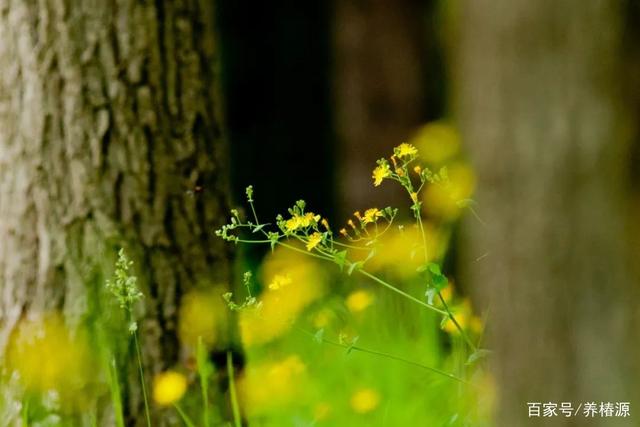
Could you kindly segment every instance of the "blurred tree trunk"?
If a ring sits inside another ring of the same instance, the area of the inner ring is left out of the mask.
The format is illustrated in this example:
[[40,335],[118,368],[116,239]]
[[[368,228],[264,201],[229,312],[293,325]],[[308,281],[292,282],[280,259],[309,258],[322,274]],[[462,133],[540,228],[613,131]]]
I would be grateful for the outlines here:
[[[402,199],[402,195],[386,186],[373,190],[371,176],[376,160],[389,155],[393,147],[408,139],[419,124],[442,115],[442,65],[433,28],[426,25],[436,2],[416,0],[346,0],[335,2],[334,46],[335,50],[334,68],[337,136],[341,142],[338,146],[340,192],[342,215],[350,215],[355,209],[364,209],[369,203],[389,205]],[[429,66],[429,76],[425,71]]]
[[[585,425],[581,417],[527,420],[527,402],[573,402],[575,407],[584,402],[628,402],[638,397],[637,320],[638,283],[632,277],[629,264],[628,207],[630,193],[629,114],[623,100],[622,61],[623,20],[621,2],[579,1],[478,0],[465,2],[462,15],[457,97],[461,128],[479,177],[478,205],[486,228],[470,219],[467,229],[466,280],[482,306],[489,309],[489,341],[486,345],[496,351],[491,363],[501,391],[498,425]],[[597,417],[590,425],[628,425],[628,420]]]
[[[228,169],[217,114],[214,35],[212,2],[198,0],[141,2],[132,0],[32,1],[0,0],[0,349],[4,349],[19,319],[60,309],[70,325],[78,325],[105,304],[98,296],[112,270],[117,248],[123,244],[133,260],[145,299],[140,330],[148,379],[186,356],[176,334],[178,298],[195,287],[229,281],[228,254],[222,242],[211,235],[227,211],[226,176]],[[127,425],[142,425],[144,419],[135,371],[132,367],[126,395]],[[165,416],[156,412],[153,425],[167,425]]]

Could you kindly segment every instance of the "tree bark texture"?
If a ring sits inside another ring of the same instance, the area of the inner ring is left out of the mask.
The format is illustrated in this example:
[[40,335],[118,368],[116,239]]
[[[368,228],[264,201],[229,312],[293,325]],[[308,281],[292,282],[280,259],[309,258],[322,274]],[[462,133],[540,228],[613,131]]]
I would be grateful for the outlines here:
[[[19,319],[60,309],[70,325],[77,325],[102,302],[95,297],[112,271],[116,248],[124,244],[134,262],[145,303],[139,327],[148,377],[178,361],[184,354],[176,335],[177,307],[180,296],[194,288],[229,281],[228,250],[213,234],[228,208],[225,177],[228,170],[217,110],[212,2],[201,0],[166,0],[146,1],[124,0],[0,0],[0,349],[4,348]],[[143,423],[141,399],[133,379],[129,383],[127,411],[129,425]],[[159,416],[152,425],[164,425]]]
[[[580,1],[476,0],[463,3],[456,94],[461,129],[479,177],[477,200],[485,226],[470,219],[466,226],[465,279],[480,306],[489,310],[489,347],[496,351],[491,364],[496,375],[501,399],[497,425],[584,425],[585,417],[528,419],[527,402],[572,402],[575,407],[584,402],[629,402],[637,407],[638,375],[637,329],[638,305],[638,281],[632,276],[629,261],[633,248],[629,246],[630,144],[632,129],[624,101],[621,1]],[[629,419],[596,418],[588,425],[628,425]]]

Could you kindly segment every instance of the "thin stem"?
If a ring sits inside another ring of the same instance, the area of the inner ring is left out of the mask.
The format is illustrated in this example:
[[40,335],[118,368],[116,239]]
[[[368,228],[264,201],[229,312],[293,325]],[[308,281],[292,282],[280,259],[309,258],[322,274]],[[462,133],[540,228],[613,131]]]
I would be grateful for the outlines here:
[[188,416],[176,402],[174,405],[173,405],[187,427],[195,427],[195,425]]
[[[437,294],[445,310],[448,317],[454,324],[456,328],[459,332],[465,341],[473,351],[476,351],[476,347],[470,339],[464,330],[458,322],[448,306],[440,291],[438,289]],[[426,235],[420,212],[416,210],[415,214],[418,226],[419,227],[423,242],[425,263],[427,263],[429,260],[427,245]]]
[[198,336],[197,353],[197,363],[200,382],[201,393],[203,404],[203,421],[205,427],[209,427],[210,423],[209,418],[209,406],[208,391],[209,369],[208,361],[206,358],[206,351],[203,343],[202,336]]
[[425,307],[442,315],[448,315],[447,312],[429,304],[409,294],[390,284],[376,276],[362,269],[358,269],[359,273],[375,281],[393,291]]
[[242,427],[239,407],[236,392],[232,356],[231,352],[227,352],[227,370],[228,376],[230,397],[235,427]]
[[440,292],[438,290],[438,296],[443,306],[447,312],[450,319],[454,324],[461,335],[465,341],[474,352],[478,349],[475,346],[456,319],[452,312],[450,310],[445,300]]
[[140,381],[143,395],[147,425],[147,427],[151,427],[150,414],[149,406],[146,387],[145,382],[142,361],[141,351],[138,339],[137,332],[133,332],[136,351],[140,377]]
[[[468,385],[474,385],[457,376],[433,367],[422,364],[402,357],[379,351],[356,346],[352,346],[344,344],[322,337],[322,342],[338,347],[353,351],[356,351],[373,355],[401,362],[423,369]],[[296,328],[299,330],[315,338],[315,335],[301,328]]]

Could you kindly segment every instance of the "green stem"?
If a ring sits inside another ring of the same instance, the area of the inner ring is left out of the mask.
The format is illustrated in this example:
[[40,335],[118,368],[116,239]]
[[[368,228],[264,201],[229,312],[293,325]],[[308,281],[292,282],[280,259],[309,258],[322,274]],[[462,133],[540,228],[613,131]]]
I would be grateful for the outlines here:
[[141,351],[138,339],[137,332],[133,332],[137,357],[140,380],[143,395],[147,425],[147,427],[151,427],[150,414],[149,406],[146,387],[145,382],[142,361]]
[[[442,304],[445,309],[447,317],[453,322],[456,328],[459,332],[465,341],[474,352],[476,351],[476,347],[470,339],[464,330],[458,322],[448,306],[440,291],[438,291],[437,294]],[[429,262],[428,250],[427,245],[426,235],[420,212],[416,210],[415,214],[417,222],[422,238],[424,251],[424,255],[425,263]]]
[[376,276],[362,269],[356,270],[361,274],[371,279],[406,298],[442,315],[448,315],[447,312],[429,304],[409,294],[390,284]]
[[197,363],[203,404],[203,421],[205,427],[210,427],[209,412],[208,383],[210,370],[205,347],[203,343],[202,336],[198,336],[197,353]]
[[[349,350],[374,355],[405,363],[437,374],[459,382],[464,384],[473,386],[474,385],[457,376],[441,370],[398,356],[387,353],[356,346],[351,346],[330,340],[323,337],[322,342]],[[308,335],[315,336],[315,335],[301,328],[297,328],[301,331]]]
[[229,386],[230,397],[232,408],[235,427],[242,427],[239,407],[236,392],[232,356],[231,352],[227,352],[227,366]]
[[195,425],[188,416],[181,408],[177,403],[173,405],[187,427],[195,427]]

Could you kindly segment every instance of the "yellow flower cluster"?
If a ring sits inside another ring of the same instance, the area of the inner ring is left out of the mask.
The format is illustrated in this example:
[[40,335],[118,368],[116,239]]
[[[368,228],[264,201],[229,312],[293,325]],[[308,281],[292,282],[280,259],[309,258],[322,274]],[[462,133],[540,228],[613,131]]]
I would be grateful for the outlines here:
[[321,216],[315,214],[311,212],[308,212],[302,215],[295,215],[293,216],[285,222],[285,227],[287,231],[295,231],[299,229],[311,226],[317,224],[321,220]]

